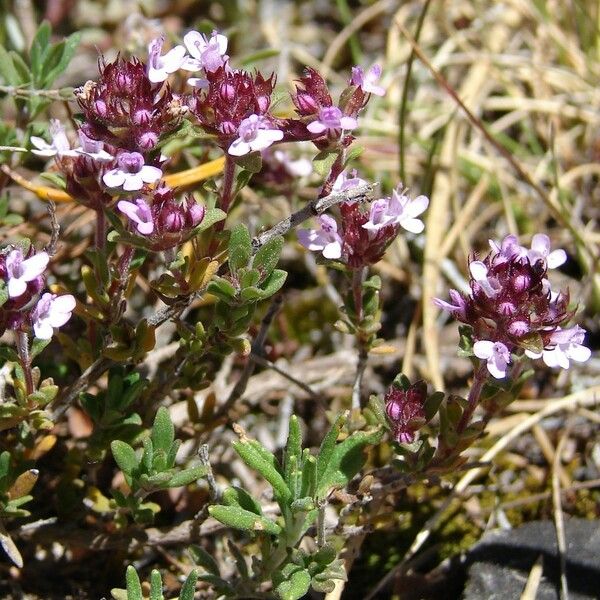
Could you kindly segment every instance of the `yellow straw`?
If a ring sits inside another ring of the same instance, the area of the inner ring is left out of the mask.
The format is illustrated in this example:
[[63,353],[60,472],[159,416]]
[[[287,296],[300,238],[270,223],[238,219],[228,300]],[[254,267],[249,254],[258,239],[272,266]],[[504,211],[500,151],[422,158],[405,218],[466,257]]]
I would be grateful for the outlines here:
[[[209,162],[187,170],[165,176],[163,180],[169,187],[185,187],[209,178],[218,174],[223,170],[225,158],[221,157]],[[6,165],[2,165],[0,169],[16,183],[22,187],[36,194],[41,200],[57,202],[71,202],[76,200],[64,191],[49,187],[37,185],[30,181],[11,169]]]

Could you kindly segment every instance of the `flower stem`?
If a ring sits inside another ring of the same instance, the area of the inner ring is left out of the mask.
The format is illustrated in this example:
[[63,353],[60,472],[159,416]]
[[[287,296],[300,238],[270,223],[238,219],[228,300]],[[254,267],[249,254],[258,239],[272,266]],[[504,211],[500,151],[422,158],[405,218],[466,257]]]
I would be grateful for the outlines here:
[[34,389],[31,365],[31,359],[29,349],[29,342],[27,334],[21,331],[16,331],[16,342],[19,361],[24,373],[27,393],[28,396],[33,393]]
[[[235,170],[235,164],[232,158],[226,153],[225,158],[224,172],[220,200],[220,208],[227,214],[233,197],[234,178]],[[217,225],[221,224],[221,230],[223,226],[223,220]]]
[[106,244],[106,219],[105,214],[102,208],[101,208],[96,211],[96,220],[95,243],[95,247],[100,251],[104,251]]
[[362,286],[365,274],[365,268],[354,269],[352,273],[352,292],[354,305],[357,347],[358,347],[358,361],[352,393],[352,410],[360,410],[361,404],[361,389],[364,372],[366,368],[368,356],[368,342],[366,334],[362,331],[363,311],[363,291]]
[[468,425],[475,410],[479,402],[482,390],[487,378],[487,366],[485,361],[482,361],[475,372],[474,377],[467,399],[468,405],[463,414],[457,428],[457,433],[461,434]]

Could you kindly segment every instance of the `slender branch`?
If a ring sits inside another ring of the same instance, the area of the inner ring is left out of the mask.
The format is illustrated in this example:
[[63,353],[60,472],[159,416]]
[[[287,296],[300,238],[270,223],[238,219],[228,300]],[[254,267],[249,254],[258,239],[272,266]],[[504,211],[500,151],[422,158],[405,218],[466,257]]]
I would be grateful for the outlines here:
[[33,393],[34,389],[31,365],[31,359],[29,349],[29,342],[27,334],[21,331],[15,331],[18,355],[20,360],[20,364],[24,373],[27,393],[28,396]]
[[363,289],[362,287],[366,271],[365,267],[357,269],[354,269],[352,275],[352,291],[354,303],[354,311],[356,315],[356,338],[358,349],[358,358],[356,371],[352,394],[352,410],[360,410],[361,404],[361,394],[362,382],[368,359],[368,339],[362,329],[363,313]]
[[457,433],[461,434],[468,425],[473,414],[479,402],[482,390],[487,378],[487,369],[486,362],[482,361],[475,373],[473,381],[467,398],[468,404],[457,427]]
[[364,202],[373,199],[373,190],[377,184],[367,184],[352,188],[342,192],[335,192],[311,202],[253,239],[252,243],[254,252],[274,237],[284,235],[294,228],[310,218],[322,214],[330,208],[343,202]]
[[54,90],[50,90],[32,89],[28,87],[0,85],[0,93],[5,93],[12,96],[25,98],[33,96],[37,96],[49,98],[55,100],[64,100],[72,99],[73,93],[73,88],[68,87]]
[[313,390],[310,386],[279,367],[274,363],[264,358],[263,356],[251,353],[251,358],[259,365],[272,370],[302,389],[304,391],[310,396],[315,399],[319,398],[319,394]]

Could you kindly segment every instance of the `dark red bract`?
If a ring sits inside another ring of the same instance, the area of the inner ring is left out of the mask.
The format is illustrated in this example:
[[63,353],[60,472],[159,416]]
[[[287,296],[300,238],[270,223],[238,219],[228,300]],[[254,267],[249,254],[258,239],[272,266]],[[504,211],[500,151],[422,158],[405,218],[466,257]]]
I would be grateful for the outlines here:
[[412,443],[415,439],[416,433],[426,422],[424,406],[427,396],[427,389],[424,381],[417,381],[406,390],[401,389],[392,384],[385,394],[385,409],[392,428],[395,440],[400,443]]

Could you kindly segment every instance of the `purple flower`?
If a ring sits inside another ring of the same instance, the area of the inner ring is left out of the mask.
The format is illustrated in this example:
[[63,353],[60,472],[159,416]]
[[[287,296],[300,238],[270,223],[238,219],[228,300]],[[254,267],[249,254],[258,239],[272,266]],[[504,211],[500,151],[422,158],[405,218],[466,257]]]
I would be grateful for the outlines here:
[[426,196],[421,195],[412,200],[406,194],[399,185],[398,189],[393,191],[391,198],[384,198],[373,202],[371,206],[369,219],[362,227],[368,230],[376,231],[389,225],[394,225],[398,224],[405,229],[413,233],[420,233],[424,230],[424,225],[422,221],[416,217],[424,212],[428,208],[429,201]]
[[530,249],[520,245],[516,236],[512,235],[506,236],[500,246],[493,240],[489,241],[490,246],[494,252],[500,255],[507,260],[515,258],[527,258],[530,263],[533,264],[538,261],[543,261],[548,269],[553,269],[559,267],[567,260],[567,256],[564,250],[558,249],[550,252],[550,240],[548,236],[544,234],[535,234],[532,239],[531,245]]
[[112,188],[122,187],[124,191],[135,191],[139,190],[146,184],[156,183],[162,176],[162,170],[156,167],[144,164],[144,158],[139,152],[121,152],[117,158],[117,168],[111,170],[104,174],[103,181],[106,186]]
[[5,264],[7,281],[7,285],[9,298],[17,298],[24,294],[27,288],[27,283],[35,280],[42,275],[49,261],[49,255],[45,252],[41,252],[33,255],[25,260],[21,248],[15,248],[8,253]]
[[111,162],[115,157],[103,149],[103,142],[90,139],[81,129],[77,131],[81,146],[74,150],[79,154],[100,162]]
[[479,358],[487,361],[487,368],[491,375],[497,379],[505,378],[507,367],[511,360],[510,353],[506,345],[501,342],[496,342],[485,340],[479,340],[473,344],[473,353]]
[[70,294],[59,296],[49,293],[44,293],[33,310],[31,316],[35,337],[45,340],[51,339],[53,332],[53,328],[57,328],[63,325],[69,320],[76,305],[75,298]]
[[550,335],[548,346],[541,353],[537,353],[527,350],[526,355],[533,359],[542,357],[545,364],[550,367],[561,367],[567,370],[570,366],[570,359],[579,362],[585,362],[591,357],[591,350],[583,345],[586,331],[577,324],[573,327],[568,329],[563,329],[559,327]]
[[365,185],[367,182],[361,178],[357,176],[357,171],[354,169],[348,173],[344,171],[337,177],[332,187],[332,192],[342,192],[357,187],[361,185]]
[[328,259],[339,259],[342,255],[342,239],[338,233],[337,221],[328,215],[321,215],[319,218],[320,230],[310,230],[302,229],[297,232],[299,242],[307,249],[313,251],[321,251],[324,257]]
[[235,156],[241,156],[253,151],[259,151],[264,149],[283,138],[283,132],[273,127],[269,120],[264,117],[253,114],[241,121],[238,130],[238,138],[233,141],[229,147],[228,154]]
[[548,269],[553,269],[558,267],[567,261],[567,255],[563,249],[555,249],[554,251],[550,251],[550,240],[548,236],[544,234],[535,234],[532,239],[531,248],[527,253],[527,256],[531,264],[537,260],[545,260]]
[[386,413],[391,424],[395,440],[399,443],[412,443],[415,439],[416,433],[426,422],[424,406],[427,395],[425,382],[419,381],[413,384],[406,390],[400,389],[392,385],[387,391],[384,398]]
[[385,96],[385,89],[382,87],[375,84],[381,76],[382,70],[380,65],[374,63],[365,74],[364,70],[359,66],[352,67],[352,74],[351,83],[361,88],[363,92],[381,96]]
[[184,37],[184,43],[187,50],[191,56],[187,56],[180,67],[189,71],[198,71],[202,69],[208,72],[214,72],[218,69],[225,66],[229,57],[226,54],[228,43],[227,37],[214,31],[209,39],[204,35],[196,31],[190,31]]
[[129,218],[134,223],[136,228],[141,235],[150,235],[154,230],[154,222],[151,208],[143,199],[139,198],[132,202],[122,200],[117,203],[117,208]]
[[148,47],[148,61],[146,69],[149,80],[153,83],[159,83],[165,81],[170,74],[178,70],[184,62],[186,50],[184,46],[178,45],[171,49],[163,56],[161,56],[162,47],[164,42],[164,38],[162,36],[151,41]]
[[326,131],[334,131],[342,129],[349,130],[355,129],[358,125],[357,121],[354,117],[345,116],[338,107],[331,106],[327,106],[320,109],[318,119],[306,125],[309,132],[316,134],[320,134]]
[[50,124],[50,133],[52,142],[49,144],[42,138],[35,136],[31,136],[31,143],[37,148],[31,151],[38,156],[47,157],[51,157],[56,156],[60,158],[64,156],[73,157],[77,157],[78,154],[76,150],[72,150],[63,126],[57,119],[51,119]]
[[462,295],[457,291],[450,288],[449,293],[451,300],[454,304],[445,301],[437,298],[433,298],[433,303],[440,308],[447,311],[455,318],[462,321],[466,319],[466,302]]
[[472,261],[469,265],[469,270],[472,278],[489,298],[495,298],[500,292],[499,282],[495,279],[489,277],[488,268],[484,262],[480,261]]

